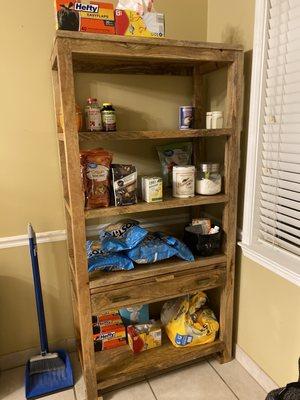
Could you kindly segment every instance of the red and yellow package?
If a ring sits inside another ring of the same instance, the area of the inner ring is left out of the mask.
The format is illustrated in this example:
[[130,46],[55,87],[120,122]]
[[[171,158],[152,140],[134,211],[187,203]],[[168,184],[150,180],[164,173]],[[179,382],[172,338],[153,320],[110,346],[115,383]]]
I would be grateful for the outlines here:
[[109,3],[89,0],[76,0],[72,2],[68,0],[55,0],[56,19],[57,23],[57,29],[64,30],[76,31],[106,34],[115,34],[115,26],[114,9],[113,4]]
[[116,9],[115,14],[116,35],[134,36],[147,37],[152,37],[161,38],[165,36],[164,14],[155,12],[148,12],[143,15],[141,15],[134,11],[128,10],[122,10]]

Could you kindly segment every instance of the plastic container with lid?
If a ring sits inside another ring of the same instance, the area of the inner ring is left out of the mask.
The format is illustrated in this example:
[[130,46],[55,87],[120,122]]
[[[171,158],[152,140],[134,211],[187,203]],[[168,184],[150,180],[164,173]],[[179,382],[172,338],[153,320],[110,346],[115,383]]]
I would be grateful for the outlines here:
[[223,127],[223,112],[221,111],[213,111],[212,113],[211,128],[214,129],[222,129]]
[[222,186],[222,179],[221,175],[219,171],[221,166],[217,163],[204,162],[200,164],[197,169],[196,188],[196,193],[203,195],[213,195],[221,192]]
[[87,100],[87,104],[85,107],[85,115],[86,127],[87,131],[101,131],[102,129],[101,114],[101,110],[96,98],[88,98]]
[[173,197],[184,198],[194,197],[195,193],[195,166],[187,165],[189,166],[173,166],[172,178],[173,192]]
[[103,130],[107,132],[112,131],[116,131],[116,113],[111,103],[103,103],[103,105],[101,111],[102,122]]

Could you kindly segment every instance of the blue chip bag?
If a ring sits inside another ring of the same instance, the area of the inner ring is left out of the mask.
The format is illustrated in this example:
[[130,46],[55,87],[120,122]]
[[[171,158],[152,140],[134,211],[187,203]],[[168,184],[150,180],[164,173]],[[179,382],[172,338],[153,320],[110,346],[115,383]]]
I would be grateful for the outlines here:
[[86,248],[88,260],[88,271],[93,272],[99,270],[109,271],[130,270],[134,268],[134,264],[125,254],[121,253],[110,253],[103,250],[102,243],[99,241],[86,241]]
[[126,252],[127,256],[132,260],[138,264],[145,264],[152,263],[166,259],[167,259],[177,254],[177,250],[175,248],[171,247],[157,236],[153,234],[148,234],[141,243],[140,243],[134,248]]
[[107,226],[100,234],[100,239],[102,242],[102,249],[107,252],[116,252],[133,249],[135,247],[145,238],[148,233],[144,228],[140,227],[138,222],[133,220],[124,220],[117,223]]
[[174,248],[177,252],[177,256],[187,261],[193,261],[195,260],[194,256],[190,250],[186,245],[176,238],[171,236],[164,236],[162,233],[158,232],[155,234],[162,239],[161,240],[165,241],[168,245]]

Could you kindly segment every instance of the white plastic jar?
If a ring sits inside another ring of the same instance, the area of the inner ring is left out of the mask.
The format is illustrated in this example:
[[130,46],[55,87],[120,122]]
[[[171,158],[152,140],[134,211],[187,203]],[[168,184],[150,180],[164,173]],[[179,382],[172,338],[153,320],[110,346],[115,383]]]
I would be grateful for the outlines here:
[[222,129],[223,127],[223,112],[221,111],[213,111],[212,114],[211,128],[214,129]]
[[212,129],[212,112],[207,112],[206,115],[206,129]]
[[218,163],[210,163],[201,163],[197,169],[196,188],[196,193],[203,195],[213,195],[221,192],[222,186],[222,179],[221,175],[219,171],[219,167],[220,167]]
[[173,189],[173,196],[180,198],[187,198],[195,196],[195,166],[189,166],[173,166],[173,177],[172,181]]

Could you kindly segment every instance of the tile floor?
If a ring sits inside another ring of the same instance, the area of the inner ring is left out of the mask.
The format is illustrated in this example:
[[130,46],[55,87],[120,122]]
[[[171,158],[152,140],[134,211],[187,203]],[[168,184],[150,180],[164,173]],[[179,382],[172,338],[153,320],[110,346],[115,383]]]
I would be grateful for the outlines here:
[[[215,359],[208,359],[197,364],[174,371],[156,378],[133,385],[120,390],[109,393],[104,398],[104,400],[234,400],[238,399],[243,400],[265,400],[266,394],[256,381],[250,376],[236,360],[221,366]],[[3,371],[0,376],[0,400],[24,400],[24,389],[23,385],[24,375],[24,367],[19,367],[14,369]],[[85,389],[79,363],[76,355],[74,352],[72,359],[76,383],[74,390],[70,390],[53,395],[44,397],[44,400],[85,400]]]

